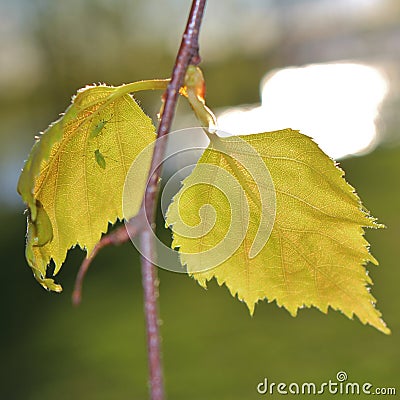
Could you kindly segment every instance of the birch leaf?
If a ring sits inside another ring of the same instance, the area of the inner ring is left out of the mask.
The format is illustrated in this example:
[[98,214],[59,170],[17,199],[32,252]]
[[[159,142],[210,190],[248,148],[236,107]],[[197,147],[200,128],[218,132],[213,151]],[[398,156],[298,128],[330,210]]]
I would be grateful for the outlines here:
[[[18,183],[18,190],[28,207],[28,222],[26,252],[26,258],[36,278],[45,288],[60,292],[62,287],[46,276],[48,266],[53,259],[55,266],[54,275],[59,271],[69,249],[77,244],[89,254],[109,225],[122,217],[122,190],[127,172],[134,159],[144,148],[155,140],[155,129],[150,119],[141,109],[124,87],[91,86],[80,90],[63,116],[49,127],[37,140],[25,164]],[[139,210],[145,187],[145,180],[137,183],[137,189],[132,197],[132,209]],[[147,176],[151,160],[143,164],[143,177]]]
[[[367,286],[373,284],[365,268],[367,262],[378,263],[369,251],[369,245],[364,236],[364,229],[381,227],[363,206],[354,190],[345,180],[343,171],[308,137],[296,131],[287,130],[225,138],[214,137],[190,176],[183,181],[183,185],[168,209],[167,222],[173,229],[173,248],[179,248],[181,262],[203,288],[214,277],[220,285],[226,284],[232,295],[245,302],[252,315],[256,303],[263,298],[284,307],[295,317],[299,308],[315,306],[326,314],[329,307],[340,311],[351,319],[355,314],[363,324],[369,324],[386,334],[390,333],[375,305],[375,300]],[[229,245],[233,238],[240,238],[235,245]],[[219,246],[217,255],[211,251]]]

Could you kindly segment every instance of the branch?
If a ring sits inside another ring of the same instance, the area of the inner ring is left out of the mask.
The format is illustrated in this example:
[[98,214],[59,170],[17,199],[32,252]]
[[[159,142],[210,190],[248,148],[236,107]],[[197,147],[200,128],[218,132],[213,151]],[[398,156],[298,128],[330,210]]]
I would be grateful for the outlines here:
[[[170,81],[163,97],[164,103],[161,115],[161,119],[157,131],[157,139],[164,138],[156,141],[150,169],[149,179],[141,209],[138,215],[123,226],[103,237],[97,244],[88,258],[83,261],[78,272],[72,297],[73,305],[77,305],[81,302],[83,280],[93,260],[101,249],[111,244],[118,245],[127,241],[133,236],[140,235],[141,251],[142,279],[144,291],[144,302],[148,351],[150,391],[151,400],[164,400],[164,393],[161,354],[157,300],[158,296],[158,285],[157,272],[154,266],[149,260],[154,258],[155,248],[150,226],[155,228],[156,207],[159,189],[159,182],[161,174],[161,166],[167,142],[167,136],[170,130],[181,86],[183,85],[186,71],[189,65],[198,65],[200,61],[198,40],[200,27],[203,16],[206,0],[193,0],[187,23],[173,69]],[[147,218],[148,224],[142,224],[143,217]]]
[[79,306],[82,299],[82,295],[83,281],[92,262],[101,249],[109,245],[119,245],[126,242],[131,238],[137,235],[141,227],[138,219],[134,218],[127,223],[121,226],[110,233],[102,237],[100,241],[96,245],[89,256],[90,257],[85,258],[80,267],[75,282],[74,289],[72,295],[72,301],[74,306]]
[[[140,232],[141,248],[142,277],[144,292],[144,306],[145,310],[150,382],[150,395],[152,400],[164,400],[164,391],[161,358],[161,351],[157,303],[158,291],[158,283],[156,267],[148,260],[153,258],[155,251],[155,244],[149,227]],[[157,133],[157,138],[163,138],[169,133],[175,111],[179,90],[183,83],[186,70],[190,63],[196,64],[200,63],[198,39],[200,26],[205,6],[206,0],[193,0],[187,23],[172,73],[171,80],[166,90],[164,107]],[[165,152],[166,140],[158,140],[154,150],[150,171],[150,178],[146,190],[142,207],[149,224],[144,226],[155,226],[155,218],[161,168],[161,163]]]

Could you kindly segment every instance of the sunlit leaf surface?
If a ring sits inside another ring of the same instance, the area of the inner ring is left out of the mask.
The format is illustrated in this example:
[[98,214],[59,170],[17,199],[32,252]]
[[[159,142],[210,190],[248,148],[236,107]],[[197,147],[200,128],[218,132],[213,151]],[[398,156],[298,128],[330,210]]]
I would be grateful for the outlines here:
[[[46,277],[47,267],[52,259],[55,264],[54,275],[58,272],[65,259],[67,250],[77,244],[89,254],[103,233],[107,231],[108,224],[122,218],[122,194],[124,182],[129,168],[134,159],[144,148],[155,140],[155,127],[131,96],[119,88],[103,86],[92,86],[80,90],[65,114],[42,134],[33,147],[19,179],[18,190],[28,207],[28,228],[26,250],[26,258],[36,277],[43,286],[53,291],[61,291],[61,286],[54,283],[51,277]],[[137,189],[132,197],[131,209],[139,209],[144,191],[144,182],[138,182]],[[143,165],[143,176],[149,172],[150,158],[147,165]]]
[[[354,190],[343,178],[344,172],[308,137],[290,129],[280,131],[228,138],[215,137],[205,151],[191,175],[183,181],[183,186],[168,210],[167,223],[173,228],[174,236],[172,246],[179,249],[182,264],[186,265],[188,272],[205,288],[208,280],[215,278],[220,285],[225,284],[233,295],[246,303],[252,314],[258,300],[265,299],[284,307],[295,317],[299,308],[315,306],[326,314],[329,307],[342,312],[351,319],[355,314],[362,323],[371,325],[385,333],[390,332],[383,321],[368,287],[372,282],[364,266],[367,262],[378,263],[369,252],[368,244],[364,237],[364,227],[375,228],[379,226],[364,207]],[[274,220],[273,208],[269,202],[262,201],[264,186],[269,182],[266,175],[264,184],[257,175],[257,171],[247,168],[244,156],[250,145],[259,156],[258,172],[266,166],[272,178],[276,201],[276,215]],[[210,250],[219,245],[219,253],[225,252],[222,262],[215,266],[218,262]],[[240,237],[239,245],[230,246],[227,237]],[[238,209],[245,217],[238,225],[232,216],[237,215]],[[230,189],[223,187],[228,175],[234,178],[233,183],[227,185]],[[265,213],[273,225],[271,233],[265,222]],[[236,191],[238,184],[243,188],[242,194]],[[214,172],[210,175],[210,166],[215,167]]]

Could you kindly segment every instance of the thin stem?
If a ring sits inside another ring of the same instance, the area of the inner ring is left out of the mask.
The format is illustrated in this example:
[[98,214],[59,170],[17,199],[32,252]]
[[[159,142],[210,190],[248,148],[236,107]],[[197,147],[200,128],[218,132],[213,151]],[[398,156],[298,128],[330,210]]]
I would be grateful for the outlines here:
[[[96,111],[90,113],[91,118],[97,114],[102,110],[112,103],[117,99],[124,95],[129,93],[133,93],[141,91],[158,90],[164,90],[167,88],[170,81],[169,79],[156,79],[152,80],[144,80],[122,85],[115,88],[117,90],[112,93],[100,107],[98,107]],[[98,104],[98,100],[97,99],[85,104],[85,109],[89,109]]]
[[114,230],[110,233],[102,237],[100,241],[96,245],[88,257],[83,260],[76,277],[74,288],[72,295],[72,301],[75,306],[79,306],[82,299],[82,292],[84,279],[92,262],[95,258],[101,249],[109,245],[119,245],[128,241],[133,237],[137,235],[141,227],[140,221],[138,219],[134,218],[127,223]]
[[[152,400],[164,400],[164,390],[161,357],[161,349],[157,301],[158,295],[158,283],[156,267],[148,260],[154,259],[155,251],[155,246],[150,228],[144,228],[140,233],[141,248],[142,278],[144,290],[144,306],[145,312],[149,367],[150,396]],[[157,138],[162,138],[169,133],[174,115],[180,87],[183,83],[186,70],[190,63],[197,65],[200,61],[198,41],[199,31],[205,6],[206,0],[193,0],[186,27],[177,56],[169,84],[165,93],[165,102],[157,132]],[[166,140],[158,140],[154,150],[150,171],[151,175],[147,186],[142,207],[142,211],[152,227],[155,228],[155,222],[156,206],[159,188],[159,183],[161,172],[161,163],[165,152]]]

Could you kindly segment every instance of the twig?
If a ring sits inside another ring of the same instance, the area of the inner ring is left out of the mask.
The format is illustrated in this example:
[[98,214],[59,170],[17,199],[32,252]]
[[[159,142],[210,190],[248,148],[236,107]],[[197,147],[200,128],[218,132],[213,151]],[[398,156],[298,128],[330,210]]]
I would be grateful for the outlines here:
[[[152,400],[164,400],[164,390],[162,369],[157,300],[158,296],[158,283],[156,267],[148,260],[154,259],[155,251],[154,243],[150,228],[146,228],[140,231],[142,274],[144,293],[144,306],[145,310],[149,368],[150,396]],[[157,132],[157,138],[162,138],[169,133],[175,111],[179,90],[183,83],[186,70],[190,63],[197,65],[200,61],[198,39],[200,26],[205,6],[206,0],[193,0],[187,23],[172,73],[171,79],[165,94],[165,101],[160,123]],[[166,140],[158,140],[154,150],[150,171],[150,176],[143,201],[144,214],[151,226],[155,228],[155,219],[157,199],[159,188],[159,182],[161,171],[161,163],[165,152]]]
[[137,219],[132,219],[126,224],[116,229],[110,233],[102,237],[100,241],[95,246],[88,258],[85,258],[80,267],[75,282],[74,289],[72,295],[72,301],[74,306],[77,306],[81,303],[83,282],[90,265],[101,249],[109,245],[119,245],[126,242],[131,238],[137,235],[141,227]]
[[[157,140],[154,150],[148,183],[141,210],[136,218],[102,238],[97,244],[88,258],[83,261],[78,272],[72,297],[73,305],[77,305],[81,302],[83,280],[93,260],[101,249],[111,244],[118,245],[128,241],[131,236],[140,235],[141,251],[142,279],[144,291],[144,305],[145,311],[149,369],[150,396],[152,400],[164,400],[164,390],[161,357],[161,350],[157,302],[158,294],[158,283],[157,272],[150,260],[155,258],[155,248],[150,225],[154,230],[155,226],[156,207],[159,188],[159,183],[161,172],[161,166],[167,142],[166,138],[170,130],[176,106],[180,88],[183,84],[186,70],[189,65],[198,65],[200,61],[198,40],[200,27],[204,11],[206,0],[193,0],[187,23],[173,69],[171,79],[164,95],[164,105],[157,133],[157,139],[164,138],[164,140]],[[141,224],[144,216],[150,224]]]

